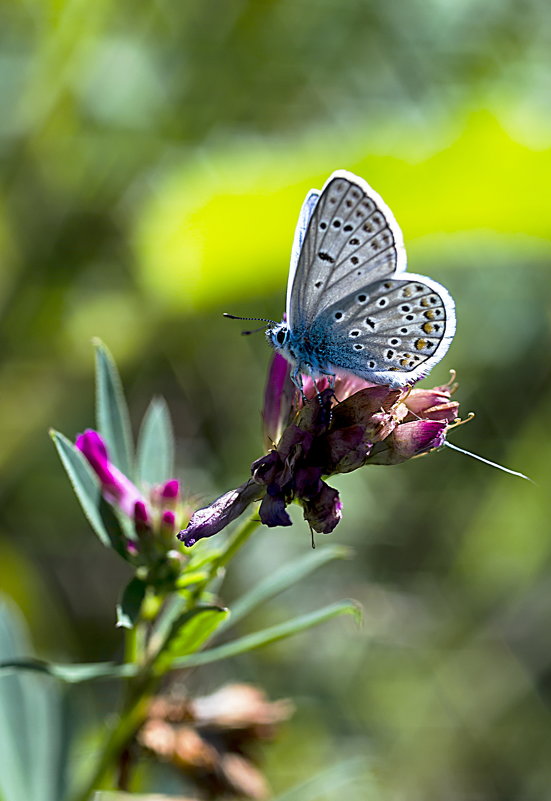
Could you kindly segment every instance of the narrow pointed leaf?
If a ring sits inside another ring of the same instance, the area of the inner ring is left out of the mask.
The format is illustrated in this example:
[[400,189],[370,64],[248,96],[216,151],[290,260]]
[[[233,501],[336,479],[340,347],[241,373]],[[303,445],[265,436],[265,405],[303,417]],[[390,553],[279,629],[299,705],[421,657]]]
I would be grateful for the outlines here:
[[95,532],[103,544],[114,549],[126,558],[126,552],[124,536],[114,514],[109,506],[102,497],[100,485],[94,472],[81,452],[62,434],[51,430],[50,434],[60,458],[85,515]]
[[[235,640],[227,644],[198,653],[191,653],[175,659],[170,666],[171,670],[211,663],[247,652],[287,638],[341,615],[351,615],[360,623],[362,615],[360,607],[354,601],[341,601],[318,610],[264,630]],[[69,664],[53,663],[31,658],[20,658],[0,662],[0,676],[20,671],[28,671],[44,673],[68,683],[76,683],[100,679],[129,678],[137,675],[139,668],[134,664],[119,665],[112,663]]]
[[98,791],[94,796],[93,801],[198,801],[197,796],[169,795],[156,793],[152,794],[147,793],[143,794],[128,793],[123,791]]
[[218,606],[207,606],[196,608],[180,615],[174,620],[169,633],[156,660],[157,666],[163,670],[167,669],[177,659],[198,651],[224,621],[229,614],[229,610]]
[[341,601],[311,613],[297,617],[286,622],[237,639],[231,642],[199,653],[191,654],[175,661],[171,667],[175,668],[196,666],[235,656],[287,638],[341,615],[352,615],[357,622],[361,622],[362,614],[361,609],[358,604],[353,601]]
[[350,549],[342,546],[328,546],[321,549],[312,551],[270,574],[234,603],[231,608],[232,614],[224,625],[225,631],[233,626],[261,604],[296,584],[318,568],[330,561],[349,557],[351,553]]
[[138,459],[137,472],[138,480],[150,486],[162,483],[174,477],[174,438],[172,424],[169,411],[165,400],[161,398],[154,398],[150,404],[143,421],[138,440]]
[[133,477],[133,454],[131,431],[128,411],[119,374],[114,361],[110,353],[103,343],[96,341],[96,409],[98,430],[105,440],[109,451],[110,460],[127,476]]
[[137,675],[139,668],[134,664],[117,664],[109,662],[99,663],[54,663],[28,656],[0,661],[0,680],[6,675],[12,675],[21,672],[44,674],[68,683],[78,683],[98,679],[128,678]]
[[134,577],[125,588],[120,602],[117,606],[117,621],[116,626],[128,629],[132,629],[138,619],[147,588],[147,584],[138,577]]

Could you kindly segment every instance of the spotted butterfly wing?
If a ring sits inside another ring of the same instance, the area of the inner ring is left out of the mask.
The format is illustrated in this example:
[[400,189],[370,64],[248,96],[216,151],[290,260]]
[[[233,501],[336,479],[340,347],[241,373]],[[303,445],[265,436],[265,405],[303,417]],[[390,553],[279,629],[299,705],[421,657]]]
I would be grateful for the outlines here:
[[315,205],[307,202],[314,194],[309,192],[300,216],[308,209],[311,214],[296,268],[290,271],[286,315],[291,326],[311,322],[317,313],[342,296],[343,285],[351,292],[370,281],[405,270],[406,260],[401,231],[391,211],[377,193],[362,179],[346,171],[340,170],[333,173],[324,186]]
[[455,331],[455,313],[453,299],[440,284],[426,277],[405,273],[406,259],[401,232],[391,212],[376,192],[363,180],[345,171],[337,171],[330,176],[316,203],[305,201],[301,214],[303,232],[305,214],[311,214],[296,265],[289,277],[287,312],[291,334],[309,342],[314,352],[311,361],[326,370],[342,369],[374,382],[402,386],[422,378],[446,353]]
[[404,273],[380,281],[376,281],[349,295],[343,297],[321,312],[312,325],[311,336],[324,344],[326,360],[332,365],[373,382],[401,386],[415,381],[425,376],[446,352],[455,332],[455,320],[453,302],[448,292],[436,282],[423,276]]

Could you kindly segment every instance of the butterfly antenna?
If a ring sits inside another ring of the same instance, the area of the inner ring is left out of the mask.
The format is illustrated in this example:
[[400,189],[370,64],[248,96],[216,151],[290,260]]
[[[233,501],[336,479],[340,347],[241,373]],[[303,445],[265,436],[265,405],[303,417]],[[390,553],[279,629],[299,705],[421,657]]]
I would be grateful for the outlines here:
[[223,313],[223,316],[229,319],[239,320],[246,321],[261,321],[266,324],[256,329],[250,330],[246,330],[241,332],[242,335],[250,335],[256,333],[260,331],[265,330],[268,324],[277,325],[277,322],[266,318],[248,317],[242,317],[238,316],[228,313]]
[[510,474],[521,478],[535,484],[533,480],[527,476],[519,472],[512,470],[480,456],[454,445],[445,440],[444,445],[455,451],[463,454]]

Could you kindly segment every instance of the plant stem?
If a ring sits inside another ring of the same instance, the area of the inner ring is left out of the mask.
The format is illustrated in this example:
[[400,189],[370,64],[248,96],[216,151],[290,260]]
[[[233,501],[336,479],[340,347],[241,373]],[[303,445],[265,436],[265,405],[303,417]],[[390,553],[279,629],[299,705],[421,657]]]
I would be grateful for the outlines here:
[[216,568],[225,566],[234,556],[237,552],[245,543],[251,535],[259,526],[262,523],[258,516],[258,511],[256,508],[252,514],[238,530],[224,551],[220,555],[216,561]]
[[[102,746],[100,756],[93,772],[84,785],[75,795],[73,801],[88,801],[105,779],[109,771],[113,771],[121,753],[147,716],[150,700],[160,679],[147,668],[141,674],[129,680],[126,686],[121,712]],[[143,665],[145,658],[145,634],[143,621],[139,620],[134,627],[125,631],[125,663],[130,664]]]
[[[146,640],[144,622],[140,619],[133,628],[126,631],[125,660],[127,664],[141,665],[142,669],[139,675],[128,681],[121,711],[117,720],[103,745],[99,759],[94,771],[85,784],[74,797],[72,801],[89,801],[94,793],[114,768],[121,753],[146,718],[151,699],[162,676],[155,672],[154,663],[146,661]],[[252,516],[243,523],[221,554],[213,562],[207,579],[199,585],[192,597],[191,609],[195,606],[205,588],[220,568],[226,566],[261,523],[255,510]]]
[[72,801],[88,801],[105,778],[109,771],[113,769],[122,750],[132,737],[137,729],[146,717],[150,701],[158,679],[151,676],[146,677],[142,676],[128,684],[125,701],[117,722],[111,731],[103,747],[100,758],[92,774],[81,789],[74,797]]
[[191,594],[188,609],[193,609],[200,599],[205,589],[208,585],[216,576],[219,569],[225,566],[245,543],[256,529],[261,523],[256,509],[252,514],[241,526],[227,545],[224,551],[217,556],[210,564],[207,577],[199,583]]

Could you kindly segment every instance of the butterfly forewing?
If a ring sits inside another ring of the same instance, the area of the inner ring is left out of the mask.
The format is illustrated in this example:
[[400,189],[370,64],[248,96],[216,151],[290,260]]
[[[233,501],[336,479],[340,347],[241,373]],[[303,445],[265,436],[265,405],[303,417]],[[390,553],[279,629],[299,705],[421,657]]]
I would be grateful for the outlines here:
[[331,331],[330,338],[323,340],[327,351],[327,358],[332,364],[369,380],[399,384],[405,384],[427,373],[435,363],[439,361],[447,350],[455,330],[455,318],[453,302],[445,289],[435,282],[422,276],[408,275],[375,281],[335,302],[320,315],[313,328],[321,343],[324,331]]
[[322,311],[347,293],[361,289],[368,281],[376,281],[405,269],[405,257],[401,232],[391,212],[376,192],[363,180],[345,171],[337,171],[332,175],[323,189],[311,217],[302,246],[295,274],[290,276],[290,290],[288,300],[288,316],[293,326],[310,324]]

